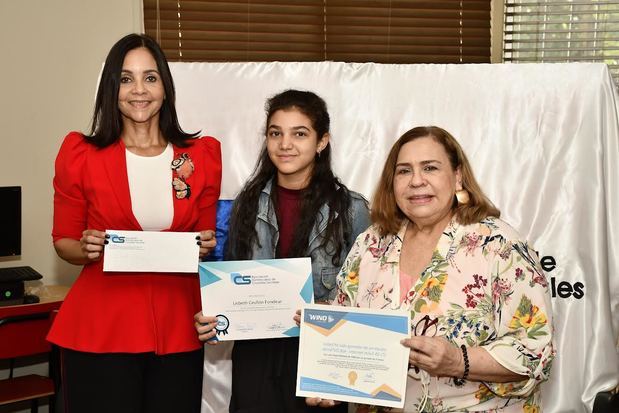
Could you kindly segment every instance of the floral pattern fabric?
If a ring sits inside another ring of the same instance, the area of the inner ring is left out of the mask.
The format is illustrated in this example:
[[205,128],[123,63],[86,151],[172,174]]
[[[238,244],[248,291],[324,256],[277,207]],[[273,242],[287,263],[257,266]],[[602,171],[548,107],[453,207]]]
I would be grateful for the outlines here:
[[402,242],[408,221],[403,224],[397,234],[381,237],[375,227],[371,227],[358,237],[337,278],[338,291],[334,304],[349,306],[389,309],[403,308],[410,311],[413,335],[443,336],[456,345],[483,347],[500,364],[514,372],[529,377],[521,382],[497,383],[467,381],[461,388],[455,385],[452,378],[432,377],[428,386],[422,386],[420,371],[409,370],[404,412],[488,411],[505,413],[541,411],[540,383],[548,379],[553,357],[551,307],[547,281],[539,264],[537,256],[509,225],[497,218],[488,218],[477,224],[460,225],[453,218],[440,238],[430,263],[406,294],[400,294],[399,265]]

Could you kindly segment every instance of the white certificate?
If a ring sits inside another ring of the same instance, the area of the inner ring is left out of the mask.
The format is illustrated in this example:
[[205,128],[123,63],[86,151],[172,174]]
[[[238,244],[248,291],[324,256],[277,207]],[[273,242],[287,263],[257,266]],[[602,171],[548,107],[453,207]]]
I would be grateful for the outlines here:
[[104,249],[103,260],[103,271],[110,272],[171,272],[196,273],[198,269],[199,255],[199,249],[196,238],[200,233],[194,232],[169,232],[147,231],[126,231],[107,229],[106,233],[110,236]]
[[304,397],[314,397],[390,407],[403,407],[406,388],[409,349],[400,344],[400,340],[410,336],[410,313],[403,311],[363,309],[349,307],[323,306],[305,306],[302,312],[296,395]]
[[218,317],[217,340],[231,340],[295,337],[299,335],[299,330],[293,319],[296,310],[313,301],[313,281],[310,258],[208,262],[199,263],[199,271],[203,314]]

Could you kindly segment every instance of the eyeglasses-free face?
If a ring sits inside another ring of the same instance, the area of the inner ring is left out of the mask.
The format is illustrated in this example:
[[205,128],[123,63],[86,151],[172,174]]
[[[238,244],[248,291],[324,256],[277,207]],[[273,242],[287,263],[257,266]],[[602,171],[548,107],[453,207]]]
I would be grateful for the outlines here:
[[329,141],[329,134],[319,137],[313,126],[311,119],[297,109],[292,108],[288,110],[277,110],[271,117],[268,124],[266,140],[268,155],[278,171],[278,184],[289,189],[304,189],[309,182],[316,155],[325,148]]
[[404,215],[418,226],[432,225],[450,218],[455,192],[462,181],[460,169],[454,171],[444,147],[430,136],[413,140],[403,145],[400,150],[397,159],[394,174],[393,189],[397,205]]

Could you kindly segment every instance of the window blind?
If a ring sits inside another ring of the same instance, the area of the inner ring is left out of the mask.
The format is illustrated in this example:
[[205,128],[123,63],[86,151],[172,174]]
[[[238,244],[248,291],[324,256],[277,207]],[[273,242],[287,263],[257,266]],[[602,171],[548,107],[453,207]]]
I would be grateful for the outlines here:
[[247,0],[243,1],[207,0],[143,0],[146,33],[157,39],[170,61],[336,61],[394,63],[490,63],[490,0],[454,0],[432,1],[408,0]]
[[616,82],[619,80],[619,1],[591,1],[581,0],[563,1],[555,0],[541,1],[519,0],[505,0],[505,16],[503,58],[505,62],[567,62],[590,61],[607,63]]

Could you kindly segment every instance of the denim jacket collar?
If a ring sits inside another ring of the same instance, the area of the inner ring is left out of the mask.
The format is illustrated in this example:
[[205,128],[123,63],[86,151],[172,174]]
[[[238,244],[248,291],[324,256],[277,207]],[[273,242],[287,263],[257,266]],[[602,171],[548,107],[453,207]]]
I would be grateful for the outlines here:
[[257,219],[260,219],[268,224],[278,230],[277,217],[273,206],[271,202],[271,192],[273,183],[273,179],[268,181],[265,186],[262,190],[262,194],[259,198],[258,207]]
[[[277,218],[274,207],[271,201],[271,193],[275,182],[275,178],[272,178],[265,186],[262,190],[262,195],[259,200],[257,218],[262,220],[267,223],[275,229],[278,230]],[[320,208],[317,213],[316,220],[309,237],[309,242],[308,244],[310,252],[315,247],[313,244],[320,234],[325,231],[328,223],[329,211],[329,206],[325,202]],[[336,211],[335,219],[338,216]]]

